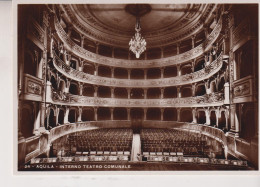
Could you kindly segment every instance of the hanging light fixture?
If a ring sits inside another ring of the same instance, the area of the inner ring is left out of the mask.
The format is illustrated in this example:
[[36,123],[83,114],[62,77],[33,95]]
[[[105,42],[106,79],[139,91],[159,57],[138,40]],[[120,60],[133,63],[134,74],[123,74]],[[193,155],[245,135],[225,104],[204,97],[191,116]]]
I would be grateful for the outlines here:
[[142,53],[146,50],[146,42],[144,38],[142,37],[140,32],[141,30],[140,22],[140,18],[138,17],[136,17],[135,34],[131,39],[129,43],[129,48],[136,56],[136,58],[139,58]]

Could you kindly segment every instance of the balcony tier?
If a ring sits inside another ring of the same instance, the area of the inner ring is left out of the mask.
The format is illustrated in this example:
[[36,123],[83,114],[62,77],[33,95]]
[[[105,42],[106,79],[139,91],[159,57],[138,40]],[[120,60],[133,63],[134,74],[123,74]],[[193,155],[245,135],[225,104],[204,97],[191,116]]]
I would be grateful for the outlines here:
[[220,53],[219,57],[210,64],[203,69],[190,74],[183,75],[170,78],[152,79],[144,80],[125,79],[107,78],[93,75],[85,73],[81,71],[76,70],[68,66],[60,59],[54,54],[54,65],[57,70],[64,75],[69,78],[80,82],[92,84],[96,85],[100,85],[114,87],[133,87],[137,88],[150,87],[160,87],[175,86],[195,83],[209,78],[218,72],[221,68],[223,63],[222,59],[222,55]]
[[139,107],[143,108],[150,107],[163,107],[161,108],[170,107],[194,107],[215,106],[220,106],[224,104],[224,97],[222,93],[213,93],[208,95],[192,97],[181,98],[161,99],[129,99],[109,98],[105,98],[91,97],[74,95],[65,93],[52,91],[52,98],[53,104],[61,105],[78,106],[94,106],[99,107],[97,106],[108,107]]
[[102,65],[110,66],[114,67],[133,68],[143,68],[162,67],[179,64],[186,62],[200,56],[211,47],[218,37],[221,31],[222,27],[222,20],[220,19],[208,37],[205,42],[190,50],[184,53],[170,57],[160,59],[150,60],[125,60],[112,58],[99,55],[91,52],[81,47],[73,42],[64,30],[60,24],[56,16],[54,20],[55,23],[55,27],[57,34],[64,44],[66,48],[70,50],[76,55],[90,62],[96,63]]

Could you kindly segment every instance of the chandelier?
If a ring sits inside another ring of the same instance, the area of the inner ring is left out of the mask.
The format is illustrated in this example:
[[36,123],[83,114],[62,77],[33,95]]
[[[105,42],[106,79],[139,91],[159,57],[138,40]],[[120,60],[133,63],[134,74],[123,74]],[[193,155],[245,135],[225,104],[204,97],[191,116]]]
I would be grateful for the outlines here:
[[135,32],[136,30],[135,34],[131,39],[129,43],[129,48],[136,56],[136,58],[139,58],[142,53],[146,50],[146,42],[144,38],[142,37],[140,31],[141,31],[140,20],[138,16],[136,19]]

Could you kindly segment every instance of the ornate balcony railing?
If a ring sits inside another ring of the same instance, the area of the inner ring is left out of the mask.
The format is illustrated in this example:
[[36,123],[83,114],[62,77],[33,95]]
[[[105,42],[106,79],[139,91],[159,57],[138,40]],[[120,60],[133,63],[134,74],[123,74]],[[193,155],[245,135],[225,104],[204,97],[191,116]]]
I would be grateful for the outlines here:
[[69,94],[67,93],[59,92],[52,90],[52,96],[53,104],[67,105],[78,106],[87,106],[118,107],[193,107],[214,106],[218,106],[223,105],[224,99],[224,95],[221,93],[214,93],[201,96],[181,98],[161,99],[129,99],[109,98],[89,97]]
[[107,57],[90,52],[76,44],[71,40],[60,24],[56,16],[54,20],[55,24],[55,28],[59,37],[67,48],[68,48],[76,55],[91,62],[103,65],[116,67],[133,68],[140,68],[163,67],[182,63],[193,59],[201,55],[215,42],[219,35],[222,28],[222,20],[220,19],[215,27],[208,37],[205,42],[190,50],[184,53],[170,57],[160,59],[148,60],[128,60],[118,59]]
[[135,88],[142,87],[160,87],[175,86],[180,85],[189,84],[201,81],[209,78],[219,71],[221,68],[223,63],[222,58],[222,54],[220,54],[218,58],[209,65],[203,69],[190,74],[183,75],[170,78],[155,79],[141,80],[136,80],[109,78],[102,77],[89,74],[71,68],[64,63],[61,59],[54,55],[54,65],[56,69],[67,77],[74,80],[85,83],[99,85],[115,87],[137,87]]

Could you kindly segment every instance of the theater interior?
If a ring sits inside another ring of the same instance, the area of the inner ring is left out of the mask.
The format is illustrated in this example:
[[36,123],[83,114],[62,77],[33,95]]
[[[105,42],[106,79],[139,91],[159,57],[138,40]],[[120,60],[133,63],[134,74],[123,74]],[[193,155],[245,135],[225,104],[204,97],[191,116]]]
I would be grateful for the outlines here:
[[17,157],[18,171],[161,171],[254,170],[258,170],[258,52],[258,4],[26,4],[19,4],[18,9],[18,60],[17,64],[18,106],[18,115],[17,128],[18,132]]

